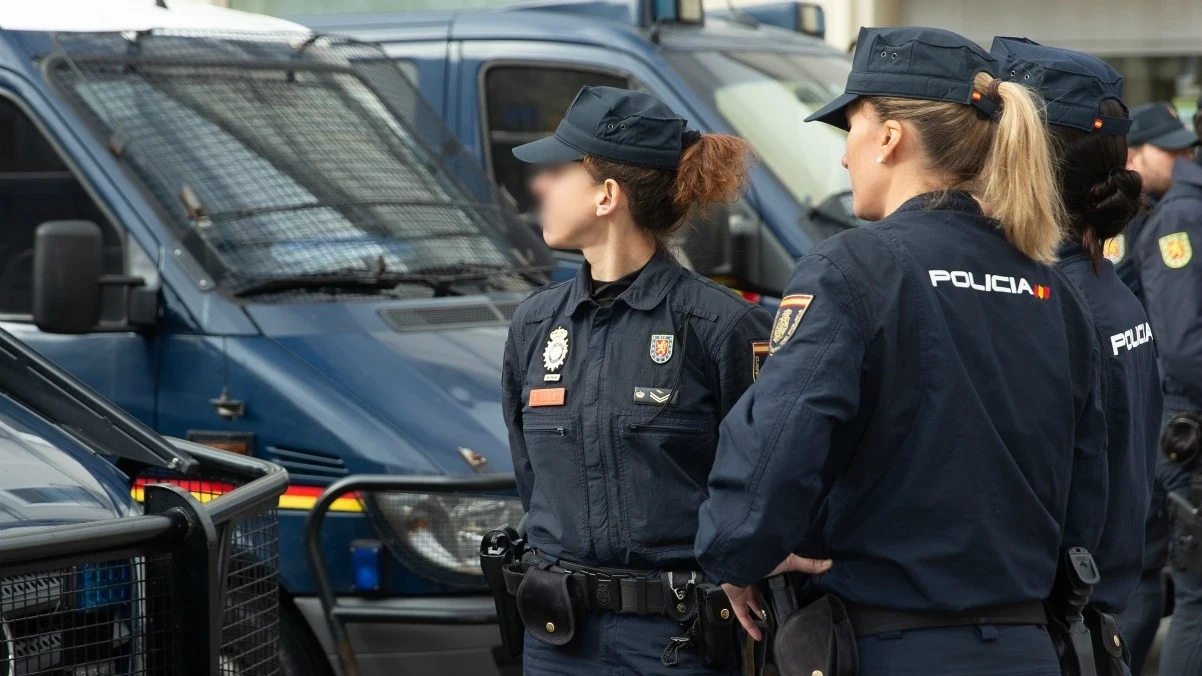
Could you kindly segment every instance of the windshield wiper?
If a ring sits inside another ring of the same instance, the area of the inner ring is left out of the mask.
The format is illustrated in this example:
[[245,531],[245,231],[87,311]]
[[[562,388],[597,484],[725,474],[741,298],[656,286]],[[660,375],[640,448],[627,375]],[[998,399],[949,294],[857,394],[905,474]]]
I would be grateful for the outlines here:
[[356,291],[377,292],[391,289],[405,283],[418,284],[434,289],[436,296],[451,295],[450,289],[443,290],[442,280],[432,276],[387,273],[366,273],[357,271],[353,272],[307,274],[256,279],[238,287],[233,292],[234,297],[246,297],[295,290],[319,290],[326,289],[344,291]]

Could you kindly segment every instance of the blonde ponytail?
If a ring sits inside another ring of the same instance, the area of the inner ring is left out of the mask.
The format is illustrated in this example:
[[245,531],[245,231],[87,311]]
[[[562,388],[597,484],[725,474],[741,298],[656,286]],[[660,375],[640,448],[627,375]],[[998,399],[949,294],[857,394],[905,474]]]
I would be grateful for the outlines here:
[[877,120],[907,121],[913,126],[927,155],[929,170],[943,180],[942,189],[968,191],[984,203],[990,215],[998,221],[1009,242],[1030,258],[1043,262],[1053,262],[1067,220],[1059,188],[1053,151],[1037,100],[1031,92],[1020,85],[995,81],[992,75],[981,71],[973,83],[979,95],[994,99],[1001,109],[996,121],[986,117],[973,106],[950,102],[888,97],[865,97]]
[[1060,191],[1053,151],[1046,124],[1041,114],[1041,106],[1030,89],[1012,82],[994,83],[991,75],[979,72],[974,83],[979,91],[988,92],[992,86],[1001,105],[995,132],[981,177],[981,197],[991,210],[991,215],[1000,222],[1007,239],[1017,248],[1032,259],[1044,262],[1054,262],[1056,249],[1062,239],[1067,218]]

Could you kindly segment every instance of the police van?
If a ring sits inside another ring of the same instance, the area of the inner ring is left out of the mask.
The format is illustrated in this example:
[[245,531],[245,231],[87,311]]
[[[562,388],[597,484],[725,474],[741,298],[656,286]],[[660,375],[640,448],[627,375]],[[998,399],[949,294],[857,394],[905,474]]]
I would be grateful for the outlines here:
[[[156,431],[215,449],[230,459],[279,464],[292,481],[278,501],[280,666],[286,676],[333,674],[343,662],[359,673],[497,673],[495,608],[479,568],[479,538],[498,523],[520,519],[498,385],[508,321],[521,299],[543,282],[556,263],[541,241],[506,205],[391,58],[371,44],[321,36],[291,22],[205,5],[147,0],[45,0],[0,5],[0,326]],[[166,478],[218,505],[237,483]],[[362,474],[415,478],[407,483],[363,483]],[[244,622],[234,634],[251,643],[260,632]]]
[[692,268],[746,292],[749,298],[779,296],[797,259],[819,240],[860,222],[851,215],[849,178],[840,164],[845,134],[827,125],[805,124],[802,119],[842,92],[851,66],[849,56],[824,44],[821,7],[792,1],[705,15],[700,0],[581,0],[543,0],[494,9],[433,13],[367,14],[297,18],[317,31],[350,35],[381,43],[519,209],[529,214],[534,204],[527,187],[530,168],[512,157],[512,147],[551,134],[576,93],[584,84],[643,89],[664,101],[696,129],[742,135],[759,158],[746,197],[723,214],[703,214],[684,231],[684,247]]

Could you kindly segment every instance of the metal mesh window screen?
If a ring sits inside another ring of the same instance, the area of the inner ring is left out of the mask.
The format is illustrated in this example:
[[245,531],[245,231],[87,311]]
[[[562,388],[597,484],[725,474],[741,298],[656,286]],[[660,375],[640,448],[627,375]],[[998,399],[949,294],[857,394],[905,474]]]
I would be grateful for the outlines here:
[[[219,660],[222,676],[275,676],[279,674],[278,541],[278,511],[274,507],[237,521],[215,524],[223,550],[228,553],[223,559],[224,571],[223,581],[222,638]],[[164,471],[150,470],[135,482],[134,496],[139,499],[141,486],[154,483],[171,483],[186,489],[203,504],[238,487],[242,483],[229,477],[207,476],[203,479],[190,478]]]
[[170,597],[168,585],[169,559],[168,555],[150,555],[79,565],[63,569],[40,571],[0,578],[0,674],[19,676],[58,676],[66,674],[153,676],[170,676],[170,664],[163,660],[171,640]]
[[63,34],[55,37],[60,50],[46,62],[48,75],[68,101],[132,171],[179,232],[182,240],[213,276],[232,289],[271,278],[353,272],[451,276],[481,273],[526,273],[549,268],[553,262],[531,232],[509,208],[501,206],[494,188],[401,72],[377,46],[335,38],[293,39],[218,35]]

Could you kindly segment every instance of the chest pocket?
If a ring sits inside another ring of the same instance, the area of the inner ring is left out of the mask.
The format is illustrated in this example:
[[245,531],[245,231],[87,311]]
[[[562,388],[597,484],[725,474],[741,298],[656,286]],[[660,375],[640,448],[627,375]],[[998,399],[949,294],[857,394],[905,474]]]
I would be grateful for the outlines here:
[[584,462],[580,418],[577,414],[554,415],[525,413],[523,417],[523,435],[534,476],[528,527],[535,544],[550,544],[538,540],[546,538],[560,545],[565,553],[581,557],[587,554],[591,541],[586,489],[584,483]]
[[616,433],[619,443],[618,468],[623,530],[633,551],[651,554],[680,549],[690,559],[697,526],[697,510],[707,494],[706,485],[716,446],[716,421],[712,415],[663,412],[651,422],[646,411],[618,416]]

